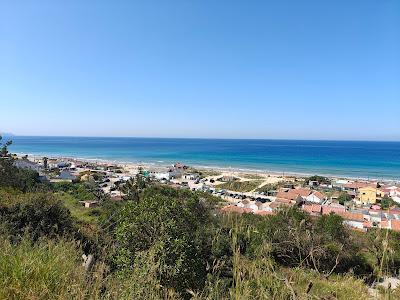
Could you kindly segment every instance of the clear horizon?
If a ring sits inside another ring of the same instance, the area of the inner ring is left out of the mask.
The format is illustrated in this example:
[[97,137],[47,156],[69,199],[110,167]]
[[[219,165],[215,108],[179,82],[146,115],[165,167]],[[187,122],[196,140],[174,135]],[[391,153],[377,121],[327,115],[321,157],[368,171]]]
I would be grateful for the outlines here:
[[122,0],[112,3],[104,1],[86,4],[76,0],[58,4],[51,1],[6,2],[0,5],[0,131],[29,136],[70,136],[176,138],[390,141],[400,141],[400,2],[395,0],[381,1],[336,1],[329,3],[315,0],[270,2],[220,1],[148,1],[144,3]]
[[271,140],[294,141],[312,141],[343,142],[381,142],[396,143],[400,143],[400,140],[379,140],[345,139],[312,139],[290,138],[235,138],[213,137],[177,137],[169,136],[171,137],[148,136],[110,136],[94,135],[90,136],[82,135],[17,135],[12,133],[6,132],[0,133],[3,137],[12,139],[12,137],[46,137],[50,138],[54,137],[67,138],[118,138],[157,139],[190,139],[197,140],[201,139],[208,140],[261,140]]

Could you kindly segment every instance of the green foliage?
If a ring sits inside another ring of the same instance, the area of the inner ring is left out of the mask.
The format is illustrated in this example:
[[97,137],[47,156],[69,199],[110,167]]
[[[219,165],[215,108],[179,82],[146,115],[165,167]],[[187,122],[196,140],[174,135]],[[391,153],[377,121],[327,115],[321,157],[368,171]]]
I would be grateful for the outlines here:
[[0,134],[0,158],[9,157],[10,155],[8,149],[8,148],[12,143],[12,141],[11,140],[7,141],[4,143],[2,143],[2,137]]
[[26,194],[16,198],[14,203],[0,206],[0,223],[5,234],[15,239],[17,239],[27,232],[34,242],[43,236],[52,238],[71,234],[73,230],[73,222],[69,210],[64,207],[63,203],[50,194],[38,193]]
[[57,192],[62,192],[70,194],[72,196],[79,201],[89,201],[96,200],[96,196],[94,192],[94,188],[89,184],[91,183],[81,183],[61,182],[55,182],[57,183],[52,183],[51,187],[52,191]]
[[387,196],[386,194],[381,200],[381,208],[385,210],[386,210],[394,206],[396,206],[398,205],[392,198]]
[[308,185],[310,181],[316,181],[320,183],[318,184],[330,184],[331,182],[331,180],[329,178],[317,175],[314,175],[305,179],[305,184]]
[[[28,193],[18,184],[8,185],[0,190],[0,299],[180,299],[184,298],[203,299],[322,299],[350,299],[367,297],[366,287],[356,275],[371,281],[386,274],[394,274],[400,268],[400,238],[397,233],[381,230],[364,233],[353,232],[343,225],[341,217],[333,214],[314,219],[297,208],[283,209],[274,216],[240,215],[220,215],[214,211],[220,200],[208,194],[148,185],[147,179],[139,174],[131,183],[129,201],[117,203],[106,200],[101,202],[99,208],[84,209],[77,201],[98,199],[95,188],[89,183],[59,183],[51,185],[52,193]],[[92,268],[84,272],[79,259],[83,251],[94,254],[95,262]],[[16,173],[16,181],[24,179],[22,173]]]
[[121,211],[119,224],[116,226],[115,233],[119,246],[115,262],[118,269],[127,272],[132,271],[131,267],[137,255],[143,251],[153,249],[160,265],[158,275],[163,286],[173,288],[182,294],[187,288],[198,289],[204,284],[206,273],[206,262],[203,229],[209,217],[207,209],[196,195],[190,192],[178,191],[168,188],[149,188],[143,195],[142,199],[138,203],[130,202]]
[[40,184],[39,175],[38,173],[32,170],[21,169],[14,166],[14,160],[10,158],[0,158],[0,188],[8,187],[20,190],[24,192],[31,191],[33,190]]
[[263,192],[265,193],[276,190],[278,187],[278,185],[276,184],[266,184],[256,189],[257,192]]
[[144,171],[140,168],[138,173],[133,177],[128,180],[121,188],[121,191],[125,194],[124,199],[127,200],[135,201],[139,201],[140,195],[143,190],[149,185],[150,185],[150,180],[149,178],[144,176]]
[[350,195],[346,192],[341,192],[337,199],[338,199],[339,204],[343,205],[347,202],[351,201],[352,199],[351,195]]

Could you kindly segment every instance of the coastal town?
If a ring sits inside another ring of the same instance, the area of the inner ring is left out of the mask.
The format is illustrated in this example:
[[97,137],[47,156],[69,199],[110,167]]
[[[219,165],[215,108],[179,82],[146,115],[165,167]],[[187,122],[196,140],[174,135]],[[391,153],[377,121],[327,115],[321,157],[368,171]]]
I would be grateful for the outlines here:
[[[235,170],[220,169],[216,170],[195,168],[179,163],[169,166],[158,166],[146,164],[125,164],[64,158],[31,157],[21,156],[14,163],[19,168],[35,170],[40,174],[42,180],[54,182],[92,182],[113,201],[123,201],[125,196],[122,188],[126,182],[139,173],[150,181],[170,186],[176,189],[186,189],[208,193],[221,199],[220,212],[227,213],[265,215],[274,215],[280,208],[296,206],[312,216],[317,217],[333,213],[342,217],[344,223],[356,230],[367,231],[372,228],[390,229],[396,231],[400,231],[400,182],[392,181],[379,182],[371,180],[362,180],[317,176],[283,175]],[[89,208],[97,205],[97,200],[80,200],[84,207]]]

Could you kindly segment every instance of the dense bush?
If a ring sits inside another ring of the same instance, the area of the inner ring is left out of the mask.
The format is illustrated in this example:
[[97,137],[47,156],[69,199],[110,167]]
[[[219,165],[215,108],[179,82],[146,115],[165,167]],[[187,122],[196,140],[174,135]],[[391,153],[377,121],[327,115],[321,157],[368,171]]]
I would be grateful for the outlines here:
[[139,253],[153,249],[156,253],[157,260],[160,265],[158,274],[162,285],[173,288],[180,292],[185,292],[187,288],[194,289],[201,288],[204,283],[206,275],[207,251],[204,230],[209,218],[209,213],[206,206],[197,195],[190,192],[177,191],[169,188],[154,188],[147,189],[139,202],[129,202],[122,210],[119,216],[119,221],[115,229],[115,234],[118,245],[115,261],[117,269],[126,272],[130,272],[134,261]]
[[12,158],[0,158],[0,188],[13,188],[25,192],[29,191],[34,190],[34,188],[40,184],[39,175],[36,171],[30,170],[21,169],[14,166]]
[[5,205],[0,202],[0,221],[3,233],[15,238],[21,237],[26,232],[34,240],[44,237],[48,237],[53,238],[73,233],[73,221],[69,211],[60,200],[56,199],[53,195],[46,193],[34,193],[17,196],[15,203],[9,203]]

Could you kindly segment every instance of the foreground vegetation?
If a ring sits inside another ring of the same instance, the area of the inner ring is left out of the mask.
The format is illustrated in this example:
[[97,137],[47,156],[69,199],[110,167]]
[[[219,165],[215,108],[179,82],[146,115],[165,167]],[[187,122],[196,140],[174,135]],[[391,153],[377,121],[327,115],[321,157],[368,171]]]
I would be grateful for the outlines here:
[[[370,299],[367,285],[386,275],[396,275],[400,266],[399,235],[385,230],[374,230],[367,234],[351,231],[343,225],[340,216],[331,215],[315,219],[297,209],[282,210],[276,216],[234,215],[221,215],[218,211],[219,200],[207,194],[155,185],[138,176],[123,188],[131,189],[123,202],[115,202],[96,192],[91,184],[79,183],[42,184],[35,173],[15,169],[8,159],[0,159],[0,179],[9,178],[0,182],[0,299]],[[99,199],[99,207],[86,209],[78,204],[81,199]],[[379,297],[392,300],[400,293],[396,290],[382,290]]]

